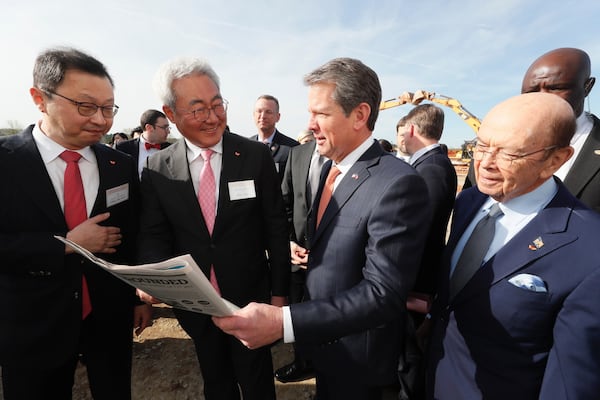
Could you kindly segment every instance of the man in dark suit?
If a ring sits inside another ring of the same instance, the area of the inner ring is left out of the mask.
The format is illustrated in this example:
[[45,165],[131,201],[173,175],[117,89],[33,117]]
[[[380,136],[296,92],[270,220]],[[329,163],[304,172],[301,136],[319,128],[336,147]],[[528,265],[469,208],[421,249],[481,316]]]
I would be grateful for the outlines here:
[[[283,306],[289,289],[290,260],[287,224],[279,182],[268,147],[230,132],[227,128],[226,100],[221,96],[218,76],[206,62],[198,59],[180,58],[165,63],[156,74],[155,88],[163,102],[163,111],[185,137],[169,147],[151,156],[142,174],[141,185],[142,199],[139,262],[156,261],[188,252],[224,298],[239,306],[244,306],[253,301]],[[204,382],[205,399],[240,399],[240,388],[244,400],[275,399],[272,359],[269,348],[251,350],[215,327],[209,316],[175,309],[178,321],[194,342]],[[142,294],[144,301],[158,301]]]
[[[141,331],[150,323],[151,311],[147,305],[134,308],[135,290],[79,255],[53,237],[60,234],[111,261],[122,263],[132,262],[137,223],[136,201],[138,184],[134,166],[130,157],[98,143],[109,130],[118,107],[114,103],[113,82],[102,63],[75,49],[59,48],[43,51],[36,60],[33,73],[34,81],[29,93],[43,116],[40,121],[14,136],[0,138],[0,161],[2,194],[0,198],[0,303],[0,358],[4,396],[8,399],[71,398],[75,368],[80,357],[87,368],[91,394],[98,399],[130,399],[132,329],[134,325]],[[73,167],[80,176],[76,185],[68,185],[66,153],[80,160]],[[70,217],[74,209],[69,194],[76,188],[74,197],[80,200],[80,213],[76,219]]]
[[[548,52],[536,59],[528,69],[523,79],[521,93],[538,92],[545,92],[555,94],[566,100],[572,106],[577,118],[577,127],[571,143],[575,151],[574,156],[559,169],[556,174],[564,183],[568,190],[589,207],[600,212],[600,120],[594,115],[584,111],[584,102],[594,86],[595,78],[591,76],[591,64],[588,54],[579,49],[571,48],[560,48]],[[474,172],[472,166],[463,188],[469,188],[474,182]]]
[[117,144],[116,149],[132,156],[137,166],[139,175],[140,176],[148,156],[171,145],[166,140],[170,130],[169,123],[164,113],[157,110],[149,109],[144,112],[140,119],[140,125],[143,129],[141,135],[137,138],[123,142]]
[[276,129],[276,123],[280,120],[279,103],[278,99],[271,95],[261,95],[256,101],[253,114],[255,123],[259,133],[250,138],[263,143],[269,147],[279,176],[280,182],[283,180],[284,171],[289,153],[292,147],[299,145],[297,141],[283,134]]
[[342,58],[332,60],[306,76],[304,80],[309,87],[309,129],[314,130],[319,152],[331,160],[323,169],[320,189],[308,218],[308,232],[309,252],[305,301],[281,308],[253,303],[229,317],[213,318],[222,329],[234,335],[251,348],[268,344],[283,337],[286,342],[295,342],[304,355],[311,359],[316,372],[317,397],[321,400],[332,399],[381,399],[383,386],[395,382],[407,293],[414,284],[430,220],[427,189],[423,180],[413,168],[384,151],[372,135],[381,99],[381,88],[376,73],[357,59]]
[[423,257],[415,285],[414,291],[431,295],[435,294],[436,290],[435,285],[437,278],[441,257],[445,243],[448,222],[455,200],[457,185],[456,171],[446,153],[439,144],[444,124],[444,112],[433,104],[423,104],[413,108],[397,125],[397,132],[404,138],[402,151],[410,155],[409,162],[424,179],[428,189],[430,204],[429,208],[433,216],[426,243]]
[[[318,184],[322,167],[327,158],[319,154],[314,140],[303,145],[292,148],[287,161],[282,186],[282,192],[290,229],[290,247],[292,266],[290,293],[289,299],[291,304],[303,301],[306,276],[306,270],[308,262],[308,254],[306,233],[307,217],[308,213],[311,208],[318,189]],[[290,363],[282,367],[275,372],[275,377],[282,382],[290,382],[304,380],[315,375],[309,362],[295,351],[295,359]]]
[[553,174],[574,154],[569,142],[575,129],[575,118],[571,106],[561,98],[547,93],[529,93],[512,98],[493,108],[482,122],[474,152],[477,187],[461,192],[456,202],[440,290],[432,311],[434,325],[428,367],[428,399],[595,399],[600,391],[600,314],[600,249],[596,241],[600,226],[600,216],[577,200]]

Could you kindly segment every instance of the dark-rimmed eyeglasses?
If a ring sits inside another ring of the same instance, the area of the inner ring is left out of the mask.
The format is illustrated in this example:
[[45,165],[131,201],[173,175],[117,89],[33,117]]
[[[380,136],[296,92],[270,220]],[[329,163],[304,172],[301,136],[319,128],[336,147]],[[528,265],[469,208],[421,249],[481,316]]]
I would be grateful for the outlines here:
[[184,111],[185,114],[194,116],[192,117],[200,122],[206,121],[210,116],[210,112],[213,111],[216,116],[220,118],[224,117],[226,114],[228,104],[227,100],[224,99],[220,102],[212,105],[212,107],[201,107],[191,111]]
[[105,106],[100,106],[90,102],[79,102],[67,97],[52,91],[44,90],[45,93],[58,96],[70,102],[76,106],[78,111],[81,116],[89,117],[93,115],[100,109],[102,114],[104,118],[113,118],[117,113],[119,109],[118,105]]
[[[473,151],[473,159],[477,161],[482,161],[487,155],[491,157],[495,155],[495,161],[497,166],[501,167],[510,167],[513,162],[541,152],[546,152],[555,148],[558,147],[557,145],[549,146],[523,154],[512,154],[507,152],[502,149],[497,149],[491,152],[489,146],[477,142]],[[543,160],[535,160],[539,162]]]
[[170,131],[171,128],[169,124],[165,125],[154,125],[155,127],[160,128],[166,131]]

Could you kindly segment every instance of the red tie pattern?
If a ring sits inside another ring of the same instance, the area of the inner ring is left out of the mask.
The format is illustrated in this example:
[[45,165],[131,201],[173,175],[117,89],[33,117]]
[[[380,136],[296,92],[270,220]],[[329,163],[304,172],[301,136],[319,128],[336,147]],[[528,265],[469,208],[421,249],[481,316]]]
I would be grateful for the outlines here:
[[[83,185],[78,163],[82,156],[78,153],[73,151],[65,150],[59,157],[67,163],[64,176],[64,209],[65,219],[69,230],[71,230],[87,219],[87,212]],[[87,282],[84,275],[82,275],[82,319],[84,319],[90,314],[92,307]]]
[[[201,149],[201,155],[203,159],[203,166],[200,174],[200,178],[198,194],[198,200],[201,208],[205,223],[210,234],[212,235],[216,216],[216,186],[214,174],[210,162],[211,157],[215,152],[211,149]],[[210,282],[220,296],[221,293],[217,281],[213,265],[211,265],[210,274]]]
[[160,150],[161,148],[161,144],[159,143],[152,144],[152,143],[145,142],[145,146],[146,150],[149,150],[153,148],[156,149]]
[[332,166],[328,174],[322,193],[319,204],[317,215],[317,222],[316,226],[318,227],[332,195],[335,181],[337,177],[341,172],[336,166]]

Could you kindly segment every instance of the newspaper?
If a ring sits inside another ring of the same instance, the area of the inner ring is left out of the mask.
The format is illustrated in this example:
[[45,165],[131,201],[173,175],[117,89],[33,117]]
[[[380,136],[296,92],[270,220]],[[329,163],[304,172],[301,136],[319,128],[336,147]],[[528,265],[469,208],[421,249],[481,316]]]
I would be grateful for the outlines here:
[[143,291],[173,307],[194,312],[218,316],[225,316],[230,315],[239,308],[225,299],[221,298],[203,273],[189,254],[179,256],[157,263],[133,266],[116,264],[111,263],[96,256],[76,243],[60,236],[53,236],[80,254],[126,283]]

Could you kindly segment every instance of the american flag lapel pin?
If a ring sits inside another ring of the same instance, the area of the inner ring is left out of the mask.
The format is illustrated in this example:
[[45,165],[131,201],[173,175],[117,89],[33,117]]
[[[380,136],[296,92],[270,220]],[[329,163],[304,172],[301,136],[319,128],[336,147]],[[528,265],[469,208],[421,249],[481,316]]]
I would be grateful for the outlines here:
[[351,177],[356,180],[359,178],[358,174],[355,173],[354,175],[353,173]]

